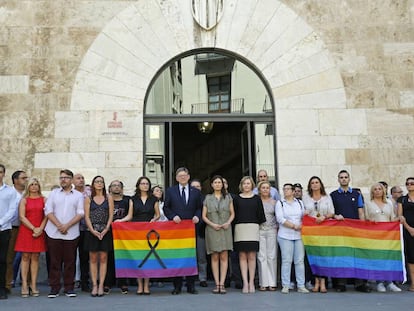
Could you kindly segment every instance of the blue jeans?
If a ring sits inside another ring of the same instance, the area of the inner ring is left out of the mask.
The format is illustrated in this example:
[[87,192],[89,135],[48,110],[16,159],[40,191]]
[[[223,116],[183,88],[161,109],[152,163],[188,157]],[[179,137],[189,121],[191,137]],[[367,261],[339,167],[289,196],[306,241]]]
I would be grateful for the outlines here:
[[287,287],[290,285],[290,281],[291,269],[292,262],[294,262],[295,268],[296,280],[298,288],[305,286],[305,278],[304,255],[305,253],[303,243],[301,239],[297,240],[289,240],[279,237],[278,236],[278,241],[281,251],[281,257],[282,261],[281,268],[281,272],[282,286]]

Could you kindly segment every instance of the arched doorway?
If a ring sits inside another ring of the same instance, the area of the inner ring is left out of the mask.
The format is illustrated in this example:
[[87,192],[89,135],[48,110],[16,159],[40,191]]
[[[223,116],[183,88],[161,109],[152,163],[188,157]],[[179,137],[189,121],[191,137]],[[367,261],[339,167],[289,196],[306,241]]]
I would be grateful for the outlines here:
[[144,148],[144,174],[150,177],[153,182],[165,186],[170,186],[175,182],[174,171],[181,166],[189,167],[192,178],[199,179],[207,190],[209,179],[214,175],[219,174],[227,178],[232,192],[237,192],[238,183],[242,176],[247,175],[255,176],[256,169],[266,169],[272,182],[277,184],[276,167],[273,101],[267,83],[260,72],[245,60],[229,51],[202,49],[188,52],[176,57],[165,65],[154,78],[146,94],[144,122],[145,143]]
[[[235,6],[233,1],[223,1],[224,13],[218,24],[211,30],[202,30],[194,19],[191,8],[191,1],[149,0],[132,3],[116,15],[101,31],[86,53],[76,75],[68,110],[55,112],[55,138],[68,144],[64,152],[35,152],[35,168],[59,168],[63,165],[78,168],[92,176],[99,172],[111,179],[121,179],[127,185],[126,193],[133,193],[136,179],[144,173],[145,144],[147,133],[144,125],[145,101],[153,81],[170,61],[178,55],[182,57],[200,49],[231,51],[255,66],[268,82],[271,95],[277,103],[273,108],[272,122],[277,116],[277,127],[272,128],[277,138],[277,176],[280,183],[306,180],[313,174],[327,180],[346,163],[346,150],[358,148],[360,133],[366,133],[366,118],[364,110],[347,108],[347,100],[343,80],[338,66],[320,35],[307,23],[305,19],[282,1],[247,1]],[[339,126],[350,122],[361,125],[353,128]],[[149,119],[147,113],[145,121],[148,125]]]

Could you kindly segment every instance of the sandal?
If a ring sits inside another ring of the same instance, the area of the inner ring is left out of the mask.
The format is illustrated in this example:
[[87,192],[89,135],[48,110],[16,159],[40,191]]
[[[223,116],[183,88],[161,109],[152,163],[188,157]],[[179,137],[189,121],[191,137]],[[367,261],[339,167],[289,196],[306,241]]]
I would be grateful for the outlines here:
[[259,291],[267,291],[267,288],[265,287],[259,287]]
[[221,290],[221,286],[220,285],[216,285],[216,286],[212,291],[213,294],[218,294],[222,291],[219,290]]
[[98,295],[98,291],[97,287],[98,289],[97,285],[93,285],[93,288],[91,292],[91,296],[93,297],[97,297]]
[[31,290],[31,295],[34,297],[39,297],[40,295],[40,294],[39,290]]
[[275,291],[278,289],[275,287],[269,287],[269,291]]
[[220,293],[222,294],[226,294],[227,293],[226,289],[224,285],[219,285],[220,287]]
[[98,291],[98,295],[96,296],[100,297],[103,297],[104,295],[104,289],[103,288],[99,288]]

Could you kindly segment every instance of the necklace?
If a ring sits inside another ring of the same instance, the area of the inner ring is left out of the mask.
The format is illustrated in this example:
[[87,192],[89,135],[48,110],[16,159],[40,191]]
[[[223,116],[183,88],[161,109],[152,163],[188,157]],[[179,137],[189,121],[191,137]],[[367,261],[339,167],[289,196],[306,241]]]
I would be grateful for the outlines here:
[[378,203],[375,201],[374,202],[375,204],[378,208],[379,209],[375,212],[382,214],[380,215],[384,215],[385,213],[383,209],[384,209],[385,204],[382,202],[381,201],[382,205],[382,206]]

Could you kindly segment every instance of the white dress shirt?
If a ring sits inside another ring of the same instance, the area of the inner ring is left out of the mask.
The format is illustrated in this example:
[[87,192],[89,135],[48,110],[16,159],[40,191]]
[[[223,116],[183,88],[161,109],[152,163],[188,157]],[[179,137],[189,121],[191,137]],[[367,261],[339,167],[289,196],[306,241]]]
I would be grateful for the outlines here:
[[[75,189],[73,189],[66,193],[62,188],[56,189],[51,192],[46,202],[44,210],[46,216],[52,212],[60,223],[65,224],[67,223],[77,215],[84,216],[84,195]],[[72,240],[76,239],[80,235],[79,228],[79,222],[68,229],[67,234],[60,233],[57,227],[50,221],[48,221],[45,228],[45,231],[48,236],[53,239]]]

